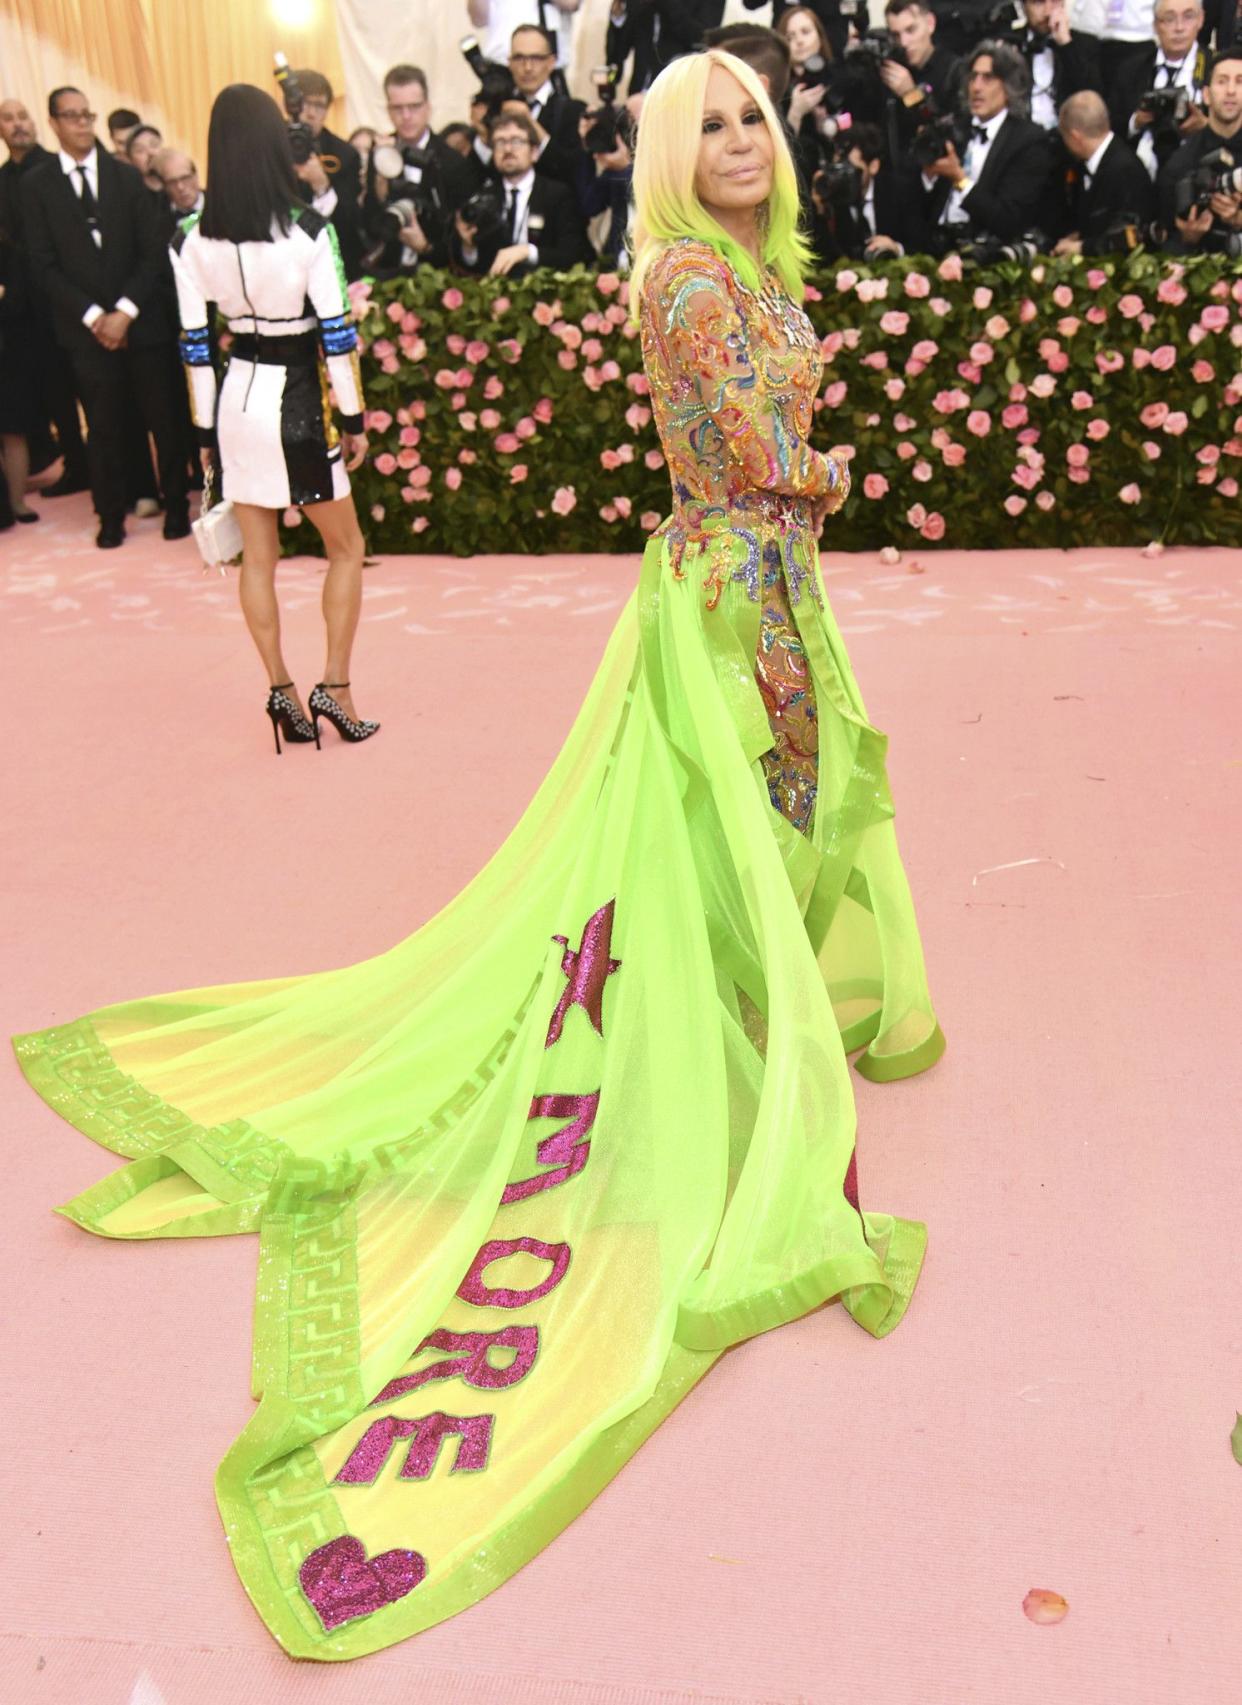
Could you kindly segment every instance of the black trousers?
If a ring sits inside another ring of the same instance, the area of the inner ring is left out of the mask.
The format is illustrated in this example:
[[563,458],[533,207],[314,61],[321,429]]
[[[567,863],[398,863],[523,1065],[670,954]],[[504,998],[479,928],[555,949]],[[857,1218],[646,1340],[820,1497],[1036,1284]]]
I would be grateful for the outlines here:
[[181,364],[174,343],[109,351],[92,339],[76,342],[70,351],[76,386],[86,414],[88,429],[87,451],[90,483],[95,508],[102,520],[121,521],[127,509],[128,436],[126,423],[128,399],[132,397],[143,427],[154,437],[161,489],[167,514],[176,514],[186,508],[188,471],[184,438]]

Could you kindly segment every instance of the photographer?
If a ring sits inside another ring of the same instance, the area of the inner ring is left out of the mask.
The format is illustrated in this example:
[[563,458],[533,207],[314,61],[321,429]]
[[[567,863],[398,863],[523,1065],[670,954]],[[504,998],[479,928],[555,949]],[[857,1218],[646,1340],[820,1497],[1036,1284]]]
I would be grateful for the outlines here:
[[453,212],[467,200],[474,186],[470,167],[460,154],[433,132],[426,74],[418,67],[402,63],[386,72],[383,87],[393,134],[392,144],[377,143],[370,154],[362,216],[365,266],[379,276],[393,276],[426,265],[441,267],[449,265]]
[[813,218],[811,232],[817,256],[829,263],[843,258],[873,260],[885,255],[902,256],[900,196],[893,175],[884,162],[882,133],[878,126],[862,122],[845,131],[837,144],[845,153],[819,169],[812,183]]
[[1054,223],[1049,205],[1052,146],[1050,138],[1025,115],[1029,78],[1025,63],[1014,48],[998,42],[981,42],[968,60],[967,99],[971,122],[963,157],[956,142],[947,140],[940,155],[907,175],[904,220],[909,249],[942,254],[953,248],[1012,244],[1030,230]]
[[[831,55],[839,61],[844,55],[848,44],[850,24],[854,24],[857,29],[865,28],[867,11],[865,0],[812,0],[804,4],[795,4],[793,0],[772,0],[772,27],[788,39],[786,19],[792,11],[810,13],[830,48]],[[766,0],[741,0],[747,10],[759,10]]]
[[1071,32],[1067,0],[1022,0],[1022,15],[1000,39],[1017,48],[1026,62],[1031,79],[1030,114],[1033,121],[1049,132],[1057,131],[1060,107],[1074,93],[1098,88],[1098,72],[1093,40]]
[[1202,130],[1208,122],[1202,106],[1207,61],[1196,41],[1205,18],[1199,0],[1157,0],[1155,11],[1156,41],[1124,65],[1115,83],[1110,108],[1112,126],[1127,137],[1153,180],[1184,140]]
[[1205,93],[1207,125],[1180,145],[1157,179],[1157,195],[1167,252],[1242,254],[1242,196],[1239,192],[1238,164],[1242,157],[1242,46],[1222,50],[1213,60]]
[[624,270],[629,267],[626,236],[633,167],[633,122],[627,109],[616,104],[617,73],[615,68],[595,78],[600,105],[587,111],[579,122],[582,147],[577,188],[578,203],[588,221],[608,212],[609,222],[598,255],[600,266],[609,270]]
[[1052,252],[1057,255],[1105,253],[1128,245],[1126,235],[1119,233],[1119,226],[1128,227],[1128,235],[1141,242],[1155,214],[1155,193],[1149,176],[1131,148],[1110,128],[1108,110],[1101,95],[1085,90],[1070,97],[1061,108],[1059,126],[1065,149],[1078,166],[1070,192],[1067,213],[1068,233],[1060,238]]
[[499,60],[507,53],[514,30],[523,25],[535,25],[556,39],[556,63],[564,72],[572,64],[575,17],[583,0],[467,0],[467,12],[472,28],[482,33],[481,51],[488,60]]
[[592,258],[584,223],[572,193],[557,181],[537,175],[534,162],[539,139],[536,123],[522,112],[501,112],[492,123],[489,139],[499,183],[476,194],[455,214],[454,258],[464,270],[476,275],[521,276],[539,266],[561,271]]
[[301,148],[295,148],[295,171],[303,187],[304,198],[334,225],[348,280],[360,276],[362,248],[360,203],[362,194],[362,166],[358,150],[326,128],[326,119],[335,95],[326,76],[309,68],[291,73],[302,95],[299,119],[309,133],[311,151],[306,159],[300,160]]
[[788,95],[783,109],[791,134],[791,145],[799,171],[809,185],[823,161],[825,146],[830,149],[837,127],[834,117],[849,105],[848,82],[819,16],[809,6],[792,6],[783,11],[774,32],[785,42],[791,60]]
[[581,149],[577,127],[586,105],[568,96],[557,69],[553,39],[540,27],[524,25],[513,31],[508,65],[517,96],[503,105],[502,112],[525,111],[535,124],[538,139],[535,168],[541,176],[557,179],[569,188],[576,180]]
[[[890,156],[895,162],[908,157],[915,135],[930,115],[951,113],[955,108],[962,77],[962,61],[936,43],[937,19],[928,0],[890,0],[885,16],[892,51],[878,63],[878,75],[886,95],[884,103],[885,130]],[[853,60],[864,56],[870,37],[864,37],[859,49],[849,55]],[[857,103],[850,109],[859,117]]]
[[613,0],[610,10],[605,54],[608,64],[623,67],[632,52],[634,62],[628,86],[630,95],[646,90],[669,62],[700,47],[704,32],[720,25],[724,14],[724,0]]

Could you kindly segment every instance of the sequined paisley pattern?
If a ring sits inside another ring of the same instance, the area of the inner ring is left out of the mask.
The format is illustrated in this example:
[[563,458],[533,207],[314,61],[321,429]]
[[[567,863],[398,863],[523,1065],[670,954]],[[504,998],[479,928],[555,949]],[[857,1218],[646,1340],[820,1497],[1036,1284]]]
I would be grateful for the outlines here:
[[688,240],[672,244],[652,267],[643,292],[642,345],[655,419],[672,480],[673,511],[663,526],[675,577],[699,568],[709,610],[735,585],[762,610],[754,672],[774,736],[773,749],[761,759],[773,804],[794,826],[807,833],[814,809],[818,747],[814,690],[793,611],[805,593],[823,603],[816,566],[815,524],[820,514],[835,514],[849,493],[849,470],[844,460],[815,451],[808,442],[822,366],[818,340],[808,318],[770,272],[758,293],[747,289],[724,260],[708,245]]

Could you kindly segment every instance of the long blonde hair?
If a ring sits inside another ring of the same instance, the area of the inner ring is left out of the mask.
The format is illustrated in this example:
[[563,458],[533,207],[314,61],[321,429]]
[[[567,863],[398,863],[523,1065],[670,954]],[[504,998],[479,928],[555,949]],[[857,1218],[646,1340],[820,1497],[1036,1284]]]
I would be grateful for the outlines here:
[[725,231],[704,206],[695,188],[707,83],[713,66],[720,66],[736,78],[761,111],[773,142],[773,178],[762,232],[764,265],[774,268],[792,299],[803,300],[803,277],[811,258],[810,246],[798,227],[800,208],[797,178],[782,121],[756,72],[741,59],[717,48],[673,60],[660,74],[645,95],[639,121],[633,172],[633,205],[628,236],[632,258],[630,296],[632,313],[637,316],[644,279],[653,261],[668,244],[688,236],[710,245],[729,263],[745,285],[757,290],[763,281],[753,256]]

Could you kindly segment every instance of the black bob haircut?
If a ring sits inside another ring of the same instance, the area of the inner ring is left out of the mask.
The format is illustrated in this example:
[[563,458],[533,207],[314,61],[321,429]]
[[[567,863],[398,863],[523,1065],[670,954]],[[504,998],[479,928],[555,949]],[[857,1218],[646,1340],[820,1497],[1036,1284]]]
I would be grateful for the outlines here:
[[253,85],[238,83],[225,87],[216,98],[211,111],[207,158],[208,186],[199,226],[202,236],[234,242],[273,240],[273,223],[283,236],[292,228],[294,208],[301,201],[286,122],[271,96]]

